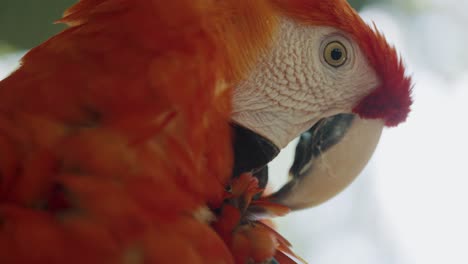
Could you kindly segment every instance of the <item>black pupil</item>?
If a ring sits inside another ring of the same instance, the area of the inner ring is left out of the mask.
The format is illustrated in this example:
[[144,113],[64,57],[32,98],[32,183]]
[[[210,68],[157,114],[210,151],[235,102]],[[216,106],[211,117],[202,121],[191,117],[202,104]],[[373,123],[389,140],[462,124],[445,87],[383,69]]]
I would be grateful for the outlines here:
[[331,58],[336,61],[340,60],[342,58],[343,54],[342,50],[339,48],[334,48],[331,52]]

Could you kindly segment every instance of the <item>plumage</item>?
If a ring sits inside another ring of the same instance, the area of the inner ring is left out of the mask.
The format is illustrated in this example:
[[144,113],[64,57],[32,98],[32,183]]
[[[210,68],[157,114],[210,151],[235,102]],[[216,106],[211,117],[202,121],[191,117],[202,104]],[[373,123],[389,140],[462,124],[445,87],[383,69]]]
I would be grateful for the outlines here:
[[274,215],[285,215],[289,209],[258,197],[262,190],[250,172],[232,178],[231,114],[233,90],[255,69],[260,58],[270,51],[279,30],[282,17],[286,16],[301,23],[340,28],[353,36],[380,78],[380,86],[358,104],[353,110],[364,118],[384,118],[386,125],[395,125],[405,119],[410,105],[410,82],[395,51],[383,38],[364,23],[345,1],[267,0],[218,1],[214,0],[82,0],[66,11],[60,22],[70,27],[28,52],[22,60],[19,68],[0,83],[0,263],[223,263],[264,262],[275,258],[285,264],[296,258],[289,248],[290,244],[267,225],[267,221],[255,219],[254,209],[262,208]]
[[[203,248],[217,249],[211,262],[231,263],[232,259],[226,247],[206,222],[195,220],[192,215],[208,205],[219,206],[222,200],[231,162],[228,121],[230,90],[222,81],[223,72],[217,68],[224,63],[223,51],[208,25],[210,6],[203,1],[176,1],[172,4],[158,1],[110,1],[82,1],[68,11],[62,22],[70,23],[71,27],[28,53],[23,59],[19,69],[0,83],[0,142],[8,147],[1,147],[1,201],[0,258],[2,263],[100,263],[117,262],[132,258],[158,263],[168,260],[206,263],[210,258],[201,252]],[[163,18],[171,13],[171,19]]]

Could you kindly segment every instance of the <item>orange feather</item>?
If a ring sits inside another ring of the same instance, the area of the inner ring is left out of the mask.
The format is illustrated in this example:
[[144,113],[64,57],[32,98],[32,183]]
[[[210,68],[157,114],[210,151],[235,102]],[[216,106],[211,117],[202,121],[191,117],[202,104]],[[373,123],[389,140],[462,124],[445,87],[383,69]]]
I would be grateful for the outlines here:
[[[0,144],[5,147],[0,152],[0,198],[0,260],[10,263],[113,263],[127,258],[159,263],[169,259],[175,263],[186,260],[192,263],[204,263],[208,259],[213,262],[232,263],[232,257],[224,244],[206,222],[194,220],[193,215],[204,206],[221,204],[231,165],[230,135],[228,123],[230,110],[230,87],[223,80],[227,74],[218,65],[225,65],[225,50],[210,21],[211,14],[216,12],[214,2],[200,1],[86,0],[79,3],[67,11],[61,22],[68,23],[70,28],[30,51],[23,59],[19,69],[0,83]],[[217,249],[217,254],[206,254],[207,249]]]
[[[248,220],[246,214],[254,195],[261,191],[250,174],[231,182],[232,154],[229,122],[230,118],[232,87],[250,71],[261,54],[268,49],[276,30],[279,16],[287,15],[304,23],[337,27],[353,35],[382,79],[381,87],[361,102],[354,110],[365,117],[383,116],[390,126],[405,119],[411,101],[399,98],[409,93],[409,79],[402,74],[402,66],[393,48],[387,45],[382,36],[366,25],[344,0],[320,1],[290,0],[184,0],[170,1],[148,0],[82,0],[66,11],[60,22],[70,27],[29,52],[22,59],[20,68],[0,83],[0,263],[185,263],[230,263],[249,260],[266,261],[275,255],[288,262],[293,255],[286,241],[270,228],[258,222]],[[286,213],[285,208],[258,201],[254,206],[264,206],[279,214]],[[205,211],[218,213],[215,220],[213,215],[202,215]],[[231,185],[233,190],[230,194],[224,187]],[[391,103],[384,103],[382,98],[390,98]]]

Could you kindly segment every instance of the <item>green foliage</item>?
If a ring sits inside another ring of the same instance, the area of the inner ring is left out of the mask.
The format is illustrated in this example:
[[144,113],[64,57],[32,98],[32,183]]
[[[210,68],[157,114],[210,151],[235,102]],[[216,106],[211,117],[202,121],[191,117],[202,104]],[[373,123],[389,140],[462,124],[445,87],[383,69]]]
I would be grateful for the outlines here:
[[[63,25],[52,24],[54,21],[61,17],[63,11],[78,0],[0,0],[0,52],[8,47],[8,51],[13,47],[19,49],[29,49],[41,43],[64,28]],[[357,10],[361,9],[364,5],[374,2],[385,1],[383,0],[348,0]]]
[[53,22],[61,17],[64,10],[78,0],[0,0],[0,40],[0,45],[4,46],[12,46],[21,49],[29,49],[39,44],[64,28],[64,26],[53,24]]
[[360,10],[361,9],[366,5],[379,2],[383,2],[386,0],[348,0],[348,1],[356,10]]
[[15,51],[16,49],[12,46],[5,43],[0,40],[0,56],[4,54],[11,53]]

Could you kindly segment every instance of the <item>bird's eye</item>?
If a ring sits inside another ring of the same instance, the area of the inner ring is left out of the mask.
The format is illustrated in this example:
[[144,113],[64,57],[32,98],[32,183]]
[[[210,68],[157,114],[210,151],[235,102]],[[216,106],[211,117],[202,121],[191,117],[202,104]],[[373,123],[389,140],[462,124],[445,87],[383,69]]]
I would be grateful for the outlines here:
[[331,66],[335,67],[339,67],[341,66],[346,62],[347,58],[347,53],[346,49],[343,44],[337,41],[334,41],[327,44],[324,50],[324,58],[327,63]]

